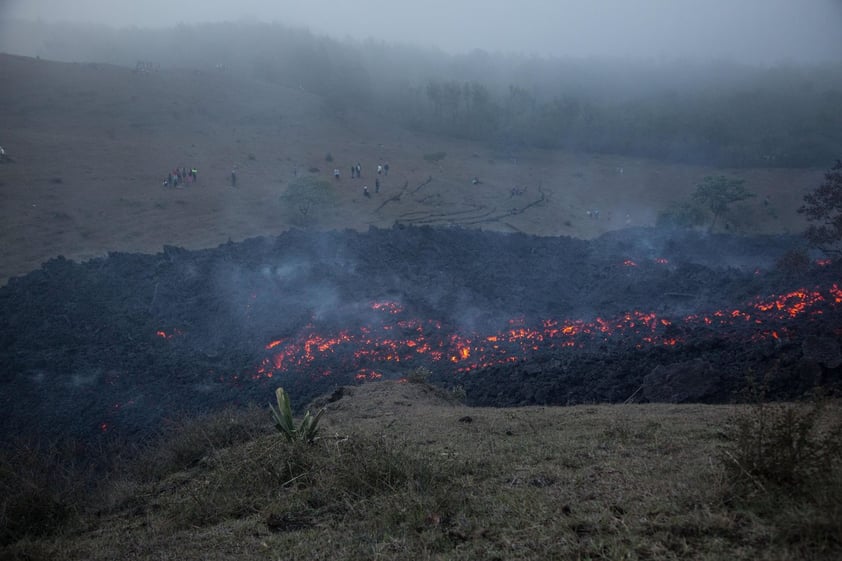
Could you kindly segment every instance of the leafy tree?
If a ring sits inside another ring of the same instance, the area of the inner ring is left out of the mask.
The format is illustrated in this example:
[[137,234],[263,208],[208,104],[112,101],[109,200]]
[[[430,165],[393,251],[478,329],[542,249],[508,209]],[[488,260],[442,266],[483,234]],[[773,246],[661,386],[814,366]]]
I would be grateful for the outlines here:
[[729,205],[756,196],[743,186],[745,180],[729,178],[725,176],[707,176],[697,187],[692,197],[695,201],[709,210],[712,215],[710,230],[714,228],[717,222],[728,210]]
[[798,212],[805,215],[808,221],[818,223],[810,225],[804,234],[810,244],[828,253],[842,255],[842,250],[839,246],[842,241],[842,160],[837,160],[836,164],[826,173],[824,182],[812,192],[804,196],[805,204],[799,208]]

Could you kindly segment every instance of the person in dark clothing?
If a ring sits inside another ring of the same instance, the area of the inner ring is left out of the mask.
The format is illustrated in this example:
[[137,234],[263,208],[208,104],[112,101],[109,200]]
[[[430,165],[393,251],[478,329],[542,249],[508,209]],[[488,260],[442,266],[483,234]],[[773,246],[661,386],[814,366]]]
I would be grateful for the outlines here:
[[236,187],[237,179],[236,167],[231,172],[231,183],[232,187]]
[[376,178],[375,187],[375,193],[379,193],[380,191],[380,183],[379,178]]

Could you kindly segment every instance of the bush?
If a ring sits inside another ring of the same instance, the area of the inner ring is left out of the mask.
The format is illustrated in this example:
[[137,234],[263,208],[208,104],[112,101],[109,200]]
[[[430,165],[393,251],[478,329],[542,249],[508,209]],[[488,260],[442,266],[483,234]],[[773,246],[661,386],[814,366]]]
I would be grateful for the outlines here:
[[835,418],[828,409],[829,405],[821,400],[810,404],[777,404],[762,402],[752,405],[749,411],[734,418],[731,430],[731,445],[725,449],[725,464],[731,476],[731,480],[739,485],[767,492],[774,490],[789,493],[803,493],[833,474],[835,469],[842,464],[842,421],[838,417],[838,410]]
[[407,372],[406,376],[406,380],[410,383],[414,383],[418,384],[427,383],[429,379],[433,372],[428,368],[423,366],[419,366]]
[[52,444],[45,445],[27,441],[19,441],[0,451],[0,546],[14,543],[26,537],[35,537],[53,534],[67,525],[80,511],[86,495],[86,490],[92,483],[91,472],[76,461],[80,450],[73,442],[62,445]]
[[788,276],[794,276],[807,272],[810,266],[810,258],[806,251],[802,249],[791,249],[782,255],[776,262],[776,267],[779,271]]
[[725,480],[725,503],[739,511],[748,509],[770,526],[773,543],[782,550],[780,558],[837,559],[842,542],[842,415],[838,404],[819,400],[809,404],[775,404],[759,402],[735,417],[726,435],[729,441],[722,451]]
[[683,203],[673,205],[668,209],[658,214],[656,223],[658,227],[675,228],[690,228],[702,226],[706,219],[704,210],[697,205],[692,203]]
[[318,224],[318,214],[314,210],[335,204],[337,195],[334,185],[329,182],[313,177],[300,177],[290,183],[286,190],[280,197],[284,218],[292,225],[303,227]]
[[270,429],[265,420],[265,410],[254,407],[243,410],[228,408],[213,414],[180,420],[171,423],[158,438],[139,454],[145,461],[135,463],[135,474],[142,479],[159,479],[180,471],[192,468],[216,451],[236,444],[250,441],[259,436],[268,433]]

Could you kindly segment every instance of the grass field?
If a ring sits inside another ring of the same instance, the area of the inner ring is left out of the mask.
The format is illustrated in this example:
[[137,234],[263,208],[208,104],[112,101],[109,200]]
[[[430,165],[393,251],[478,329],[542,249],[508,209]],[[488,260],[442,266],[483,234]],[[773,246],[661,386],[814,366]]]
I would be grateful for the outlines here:
[[[1,549],[3,559],[506,559],[837,559],[842,549],[842,521],[840,463],[840,408],[831,402],[810,425],[794,470],[772,477],[750,462],[749,442],[772,442],[751,422],[784,419],[782,426],[792,428],[814,411],[807,406],[767,406],[761,416],[759,406],[635,405],[474,409],[457,404],[450,395],[422,383],[376,382],[353,388],[340,399],[328,404],[319,439],[315,444],[290,443],[272,431],[267,407],[191,420],[132,460],[124,460],[95,491],[67,507],[67,512],[45,536],[22,539]],[[807,456],[817,450],[830,455],[821,460]],[[761,458],[776,450],[765,447]]]

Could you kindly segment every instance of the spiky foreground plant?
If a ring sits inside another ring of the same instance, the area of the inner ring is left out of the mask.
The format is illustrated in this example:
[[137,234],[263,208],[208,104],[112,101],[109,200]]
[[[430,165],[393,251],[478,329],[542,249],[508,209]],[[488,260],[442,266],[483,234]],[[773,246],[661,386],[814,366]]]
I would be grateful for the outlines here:
[[291,406],[289,397],[282,387],[277,387],[276,392],[277,409],[270,403],[270,407],[275,424],[276,429],[284,435],[290,442],[297,441],[312,442],[316,439],[318,432],[318,423],[325,409],[320,410],[315,416],[311,415],[310,411],[307,411],[299,426],[296,428],[292,413]]

